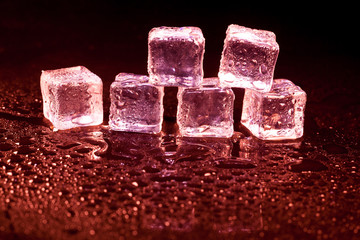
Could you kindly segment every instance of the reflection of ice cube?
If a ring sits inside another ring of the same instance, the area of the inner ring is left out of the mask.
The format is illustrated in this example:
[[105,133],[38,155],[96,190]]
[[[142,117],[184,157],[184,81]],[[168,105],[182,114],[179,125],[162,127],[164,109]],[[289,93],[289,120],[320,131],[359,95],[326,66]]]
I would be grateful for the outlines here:
[[233,145],[231,140],[228,138],[208,138],[186,137],[182,137],[177,139],[177,142],[179,146],[178,152],[183,155],[187,155],[190,156],[194,155],[194,152],[198,153],[199,152],[205,156],[209,155],[213,158],[224,157],[230,157]]
[[156,87],[148,82],[148,77],[143,75],[137,75],[129,73],[121,73],[116,76],[116,80],[111,84],[110,91],[110,96],[111,102],[109,123],[111,130],[132,132],[153,133],[157,133],[161,131],[163,116],[163,87]]
[[148,43],[148,71],[151,83],[163,86],[185,86],[192,87],[199,86],[201,83],[203,75],[203,60],[205,40],[202,33],[201,29],[196,27],[160,27],[158,28],[154,28],[149,32]]
[[233,115],[234,93],[230,88],[217,87],[212,80],[204,79],[204,84],[199,88],[180,88],[178,92],[178,103],[177,122],[179,126],[180,135],[190,137],[231,137],[233,133]]
[[304,115],[306,100],[306,93],[299,87],[295,85],[290,81],[285,79],[275,79],[271,91],[268,93],[262,93],[248,89],[245,90],[241,123],[251,131],[253,135],[261,139],[268,140],[295,139],[299,138],[303,135]]
[[271,87],[273,79],[273,74],[279,50],[279,45],[277,44],[274,32],[252,29],[232,24],[227,29],[220,65],[219,74],[218,74],[222,84],[229,87],[236,87],[247,88],[263,92],[268,92]]
[[50,120],[56,129],[67,129],[75,127],[97,125],[102,123],[103,119],[103,108],[102,97],[103,85],[101,79],[86,68],[82,66],[67,68],[43,71],[41,77],[41,88],[43,99],[43,108],[44,116]]
[[161,139],[159,135],[138,133],[124,132],[120,132],[112,131],[110,137],[111,149],[111,153],[112,157],[117,158],[133,160],[140,160],[146,157],[146,156],[150,156],[154,157],[163,155],[162,150],[160,147]]

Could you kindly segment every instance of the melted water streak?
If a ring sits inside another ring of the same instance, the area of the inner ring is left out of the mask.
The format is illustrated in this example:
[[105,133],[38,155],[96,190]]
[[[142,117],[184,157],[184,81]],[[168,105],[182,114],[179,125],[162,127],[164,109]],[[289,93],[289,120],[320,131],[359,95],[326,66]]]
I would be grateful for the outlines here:
[[[105,127],[93,127],[54,132],[43,126],[22,123],[22,129],[10,119],[2,119],[0,129],[0,177],[0,235],[10,238],[23,237],[64,239],[102,239],[106,238],[147,239],[151,237],[160,239],[185,237],[215,239],[222,238],[231,239],[264,237],[271,238],[280,235],[295,235],[301,238],[313,238],[326,233],[329,238],[338,237],[340,226],[344,220],[347,224],[341,234],[351,237],[359,226],[355,223],[360,221],[359,212],[355,213],[345,206],[352,204],[352,209],[359,209],[358,197],[357,166],[354,156],[359,152],[353,149],[347,153],[348,160],[344,163],[343,149],[332,145],[321,147],[314,145],[308,139],[292,142],[263,142],[237,132],[232,139],[181,138],[169,134],[152,135],[131,133],[111,132]],[[352,169],[355,173],[347,172],[341,168]]]

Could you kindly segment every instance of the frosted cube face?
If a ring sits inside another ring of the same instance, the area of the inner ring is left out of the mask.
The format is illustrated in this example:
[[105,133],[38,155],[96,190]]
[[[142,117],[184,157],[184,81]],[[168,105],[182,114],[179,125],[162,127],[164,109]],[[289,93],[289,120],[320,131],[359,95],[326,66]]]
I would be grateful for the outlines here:
[[61,130],[84,126],[100,125],[103,121],[103,103],[102,99],[103,89],[103,85],[100,78],[83,66],[74,67],[43,71],[40,79],[43,102],[43,108],[44,116],[50,120],[55,128]]
[[142,75],[137,75],[129,73],[119,73],[116,77],[115,81],[111,84],[110,91],[110,96],[111,102],[109,124],[111,129],[117,131],[148,133],[159,133],[161,130],[163,115],[163,98],[164,92],[163,87],[158,87],[149,83],[149,77]]
[[251,131],[254,136],[264,140],[271,140],[294,139],[299,138],[303,136],[304,116],[306,101],[306,93],[299,87],[295,85],[290,81],[285,79],[275,79],[271,91],[268,93],[262,93],[247,89],[245,91],[243,106],[241,123]]
[[252,29],[236,25],[230,25],[227,30],[218,75],[223,85],[229,87],[247,88],[262,92],[269,92],[272,85],[274,70],[279,51],[279,46],[276,41],[276,37],[273,32],[261,30]]
[[178,95],[178,103],[177,122],[179,126],[179,131],[181,136],[190,137],[231,137],[233,134],[233,115],[234,93],[230,88],[224,88],[218,87],[215,83],[219,80],[216,78],[212,78],[208,79],[204,79],[204,84],[199,88],[179,88]]
[[149,32],[148,41],[148,71],[151,83],[155,85],[168,86],[182,86],[191,87],[200,86],[203,76],[203,58],[205,47],[205,41],[201,29],[196,27],[160,27],[158,28],[154,28]]

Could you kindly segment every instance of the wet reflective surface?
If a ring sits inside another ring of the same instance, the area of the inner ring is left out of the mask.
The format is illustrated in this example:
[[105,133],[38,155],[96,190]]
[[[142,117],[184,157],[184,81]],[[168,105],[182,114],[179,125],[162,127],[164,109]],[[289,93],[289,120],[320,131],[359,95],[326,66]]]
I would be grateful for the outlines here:
[[[148,8],[143,10],[143,17],[132,17],[130,12],[118,12],[107,7],[94,4],[84,12],[83,5],[71,3],[75,10],[70,11],[67,4],[54,7],[49,3],[52,12],[43,11],[40,6],[28,4],[23,5],[4,0],[0,5],[0,85],[0,239],[264,239],[360,239],[359,167],[360,141],[359,61],[354,52],[340,55],[338,46],[329,38],[319,44],[314,36],[304,35],[305,24],[298,34],[290,24],[279,26],[273,18],[243,13],[239,17],[238,8],[234,8],[232,18],[228,9],[218,18],[205,14],[198,18],[190,11],[149,18]],[[281,50],[275,72],[275,78],[284,77],[290,79],[307,92],[308,100],[306,108],[304,138],[294,141],[266,142],[255,139],[240,125],[243,90],[235,88],[235,134],[231,139],[178,138],[175,121],[176,109],[176,88],[165,89],[163,133],[157,135],[111,132],[108,127],[110,85],[119,71],[146,74],[147,33],[153,26],[176,25],[178,16],[188,20],[187,24],[202,27],[207,41],[204,68],[206,77],[217,76],[224,35],[227,25],[235,22],[276,32]],[[50,123],[43,118],[40,85],[41,70],[72,66],[84,65],[104,80],[104,125],[100,126],[53,132]],[[212,11],[224,10],[217,6]],[[343,49],[351,49],[348,43]],[[119,28],[127,34],[120,34]]]
[[236,239],[240,237],[267,238],[294,236],[305,239],[347,237],[352,238],[359,235],[359,218],[358,166],[359,146],[355,135],[353,141],[335,129],[323,129],[297,141],[264,142],[237,130],[231,139],[199,138],[180,138],[176,136],[176,125],[170,121],[165,122],[164,127],[167,131],[157,135],[115,132],[110,131],[106,125],[53,132],[45,119],[41,117],[41,101],[34,99],[36,109],[30,114],[15,114],[16,108],[8,108],[1,114],[0,145],[1,166],[0,173],[0,234],[1,238],[58,239],[86,239],[133,238],[140,239],[189,237],[196,239],[205,237],[209,239]]

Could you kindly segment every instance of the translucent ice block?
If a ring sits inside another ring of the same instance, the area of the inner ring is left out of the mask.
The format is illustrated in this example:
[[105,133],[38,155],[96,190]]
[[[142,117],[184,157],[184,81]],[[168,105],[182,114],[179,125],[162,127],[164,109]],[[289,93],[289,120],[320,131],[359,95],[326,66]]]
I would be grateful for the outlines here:
[[197,27],[158,27],[151,30],[148,37],[148,71],[151,83],[163,86],[182,86],[191,87],[200,86],[203,76],[203,58],[205,47],[205,41],[201,29]]
[[241,123],[251,131],[254,136],[264,140],[271,140],[294,139],[299,138],[303,136],[304,116],[306,101],[306,93],[299,87],[294,84],[290,81],[285,79],[275,79],[271,91],[268,93],[262,93],[248,89],[245,90]]
[[144,75],[139,75],[128,73],[119,73],[116,77],[115,81],[111,84],[110,91],[110,97],[111,101],[109,123],[111,129],[117,131],[148,133],[157,133],[161,131],[163,115],[163,98],[164,92],[163,87],[155,86],[149,83],[149,78]]
[[276,41],[276,37],[273,32],[261,30],[252,29],[232,24],[227,29],[218,75],[221,81],[224,86],[233,87],[246,88],[256,90],[262,92],[266,92],[270,91],[273,79],[273,74],[279,51],[279,46]]
[[56,129],[60,130],[83,126],[100,125],[103,120],[103,103],[102,99],[103,89],[103,85],[100,78],[83,66],[74,67],[43,71],[41,75],[41,89],[43,100],[43,108],[44,116],[50,120]]
[[218,86],[218,78],[205,78],[203,85],[199,88],[179,88],[178,95],[178,103],[177,122],[179,126],[180,135],[187,137],[231,137],[233,134],[233,115],[234,93],[230,88],[223,88]]

